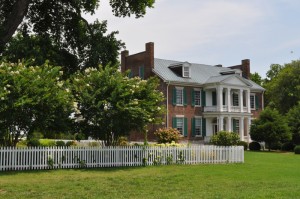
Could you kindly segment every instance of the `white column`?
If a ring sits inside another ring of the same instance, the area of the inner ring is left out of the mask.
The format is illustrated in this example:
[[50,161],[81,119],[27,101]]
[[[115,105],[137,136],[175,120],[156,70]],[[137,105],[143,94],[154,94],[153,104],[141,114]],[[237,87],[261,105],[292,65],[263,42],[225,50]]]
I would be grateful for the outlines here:
[[231,88],[227,88],[227,100],[228,112],[231,112]]
[[244,141],[244,117],[241,117],[239,121],[239,130],[240,140],[243,141]]
[[248,132],[248,135],[247,133],[248,137],[248,140],[247,140],[249,144],[251,141],[250,133],[251,121],[251,117],[248,117],[248,130],[247,128]]
[[219,131],[223,131],[224,129],[223,130],[224,122],[224,117],[223,116],[219,116],[219,126],[218,127]]
[[231,116],[228,116],[227,119],[227,124],[228,130],[227,128],[228,132],[232,132],[232,120]]
[[240,106],[240,112],[243,112],[243,91],[244,90],[240,89],[239,100],[240,105],[239,103]]
[[246,93],[247,92],[246,100],[247,112],[250,113],[251,113],[250,97],[250,89],[247,89]]
[[222,95],[223,89],[221,86],[218,86],[217,89],[217,103],[218,111],[221,112],[222,112],[222,109],[223,105],[222,107],[223,102],[222,104],[223,98],[222,100],[223,96],[223,93]]

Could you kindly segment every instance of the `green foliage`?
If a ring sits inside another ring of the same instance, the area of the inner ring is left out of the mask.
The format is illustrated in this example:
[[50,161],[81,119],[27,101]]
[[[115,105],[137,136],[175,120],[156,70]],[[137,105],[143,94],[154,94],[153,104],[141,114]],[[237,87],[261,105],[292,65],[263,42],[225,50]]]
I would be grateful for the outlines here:
[[40,139],[39,142],[40,142],[40,146],[47,147],[49,147],[56,146],[56,142],[54,140],[46,139]]
[[101,146],[99,142],[89,142],[88,145],[90,147],[97,147]]
[[228,146],[237,145],[240,139],[239,140],[239,135],[237,133],[231,132],[221,131],[214,135],[212,136],[210,142],[215,145],[222,146]]
[[57,141],[56,141],[55,145],[58,146],[62,147],[60,146],[66,146],[65,142],[61,140]]
[[140,132],[146,133],[145,130],[148,124],[162,123],[162,114],[165,112],[161,102],[164,100],[163,94],[157,90],[160,81],[156,78],[151,78],[147,80],[142,80],[138,77],[132,78],[128,78],[126,74],[123,74],[118,71],[117,67],[105,67],[104,69],[100,68],[88,68],[81,72],[76,73],[72,78],[73,90],[77,102],[75,103],[76,115],[81,132],[85,133],[86,136],[91,136],[96,139],[105,140],[107,145],[112,145],[114,138],[128,135],[131,130],[136,130]]
[[55,132],[68,130],[70,121],[69,115],[72,113],[72,105],[73,97],[68,87],[68,83],[62,80],[62,73],[59,67],[55,67],[45,64],[42,66],[31,67],[26,67],[26,64],[21,62],[17,64],[1,62],[0,65],[0,125],[4,132],[9,132],[12,137],[10,145],[16,146],[22,132],[30,138],[32,133],[41,129],[45,132],[48,131]]
[[287,114],[287,118],[288,124],[290,128],[292,135],[292,140],[294,144],[299,145],[300,143],[300,103],[299,103],[291,109],[289,111]]
[[239,146],[243,146],[245,151],[248,149],[248,143],[244,141],[240,141],[236,144]]
[[266,89],[266,95],[267,101],[272,107],[277,109],[280,113],[285,114],[293,107],[298,104],[298,102],[300,99],[300,60],[298,60],[284,65],[284,67],[279,67],[275,70],[274,75],[272,73],[270,80],[264,86]]
[[284,117],[280,115],[278,111],[270,108],[266,108],[266,109],[262,111],[258,119],[257,119],[252,122],[250,131],[251,139],[260,142],[265,142],[269,146],[269,150],[271,149],[270,146],[277,143],[282,143],[290,140],[291,138],[291,134],[289,130],[289,128],[286,121]]
[[294,151],[294,149],[296,145],[292,142],[285,142],[284,144],[283,142],[282,149],[284,151]]
[[128,140],[128,138],[124,136],[120,136],[117,140],[117,144],[115,145],[120,146],[128,146],[129,145]]
[[66,146],[77,146],[77,145],[76,141],[68,141],[66,144]]
[[295,154],[300,154],[300,145],[297,145],[294,149]]
[[177,129],[171,128],[161,128],[157,130],[154,133],[154,134],[158,139],[158,143],[170,143],[174,142],[177,143],[179,139],[180,135],[180,133]]
[[261,76],[256,72],[255,73],[251,74],[253,73],[250,74],[250,79],[254,82],[261,86],[263,85],[263,80]]
[[27,141],[27,146],[36,147],[37,146],[41,146],[40,143],[39,139],[37,139],[33,138],[33,139]]
[[260,143],[256,142],[251,142],[249,145],[249,150],[254,151],[260,151],[261,150],[261,146]]

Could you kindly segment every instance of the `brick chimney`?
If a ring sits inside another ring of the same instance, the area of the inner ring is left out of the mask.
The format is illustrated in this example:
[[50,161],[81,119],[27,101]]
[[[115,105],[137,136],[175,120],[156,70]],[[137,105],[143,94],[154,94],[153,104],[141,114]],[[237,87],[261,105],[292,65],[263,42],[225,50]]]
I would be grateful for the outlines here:
[[154,44],[153,42],[149,42],[145,44],[146,51],[146,55],[145,59],[147,63],[146,62],[147,67],[152,68],[150,69],[151,71],[154,67]]
[[249,59],[245,59],[241,61],[241,65],[231,66],[227,68],[236,69],[240,69],[242,72],[242,76],[247,79],[250,79],[250,61]]

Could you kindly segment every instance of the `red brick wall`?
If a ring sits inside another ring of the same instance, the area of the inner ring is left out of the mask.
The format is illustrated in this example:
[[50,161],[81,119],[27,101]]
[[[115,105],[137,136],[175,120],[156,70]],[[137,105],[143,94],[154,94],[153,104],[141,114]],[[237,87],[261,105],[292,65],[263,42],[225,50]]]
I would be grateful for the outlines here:
[[246,59],[241,61],[242,62],[241,65],[231,66],[227,68],[236,69],[240,69],[242,72],[242,76],[247,79],[250,79],[250,61],[249,59]]
[[258,118],[260,113],[261,113],[262,109],[264,106],[263,97],[263,93],[255,93],[256,96],[258,96],[259,104],[259,108],[258,108],[255,110],[251,110],[251,113],[254,115],[251,117],[255,118]]

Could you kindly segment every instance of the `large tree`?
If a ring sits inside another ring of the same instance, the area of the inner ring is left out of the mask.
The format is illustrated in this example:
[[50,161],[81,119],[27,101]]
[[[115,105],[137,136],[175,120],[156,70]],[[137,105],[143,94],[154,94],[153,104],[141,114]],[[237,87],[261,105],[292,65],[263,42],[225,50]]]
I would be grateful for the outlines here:
[[254,120],[251,125],[250,131],[251,139],[260,142],[266,142],[267,145],[269,149],[270,150],[273,145],[273,144],[277,144],[278,142],[283,143],[290,140],[291,139],[291,135],[286,121],[284,117],[280,115],[278,111],[274,109],[268,108],[266,108],[266,109],[262,111],[258,119]]
[[269,105],[279,110],[280,113],[285,114],[294,106],[300,101],[300,60],[290,62],[282,67],[276,66],[270,76],[270,81],[266,82],[267,83],[263,85],[266,89],[266,97]]
[[292,109],[291,108],[287,114],[287,118],[288,124],[290,128],[292,135],[292,140],[294,144],[299,145],[300,143],[300,100],[298,104],[299,105],[294,106]]
[[62,80],[62,72],[59,67],[54,67],[47,64],[42,66],[28,67],[21,63],[16,64],[8,63],[0,63],[0,136],[5,145],[16,145],[21,135],[30,136],[35,130],[39,130],[43,132],[50,131],[53,133],[58,132],[65,132],[69,126],[66,125],[71,121],[69,117],[73,109],[73,97],[66,82]]
[[85,71],[75,74],[72,79],[72,84],[74,87],[74,94],[78,104],[77,119],[83,133],[97,139],[105,140],[106,144],[110,145],[120,136],[126,136],[132,130],[136,130],[142,133],[146,133],[146,129],[148,124],[162,123],[162,116],[164,109],[161,102],[164,100],[163,94],[157,90],[159,83],[158,78],[151,78],[147,80],[142,80],[137,77],[133,78],[129,78],[117,70],[117,67],[106,67],[104,68],[87,68]]
[[[107,33],[107,25],[105,21],[101,22],[97,21],[90,23],[82,17],[82,13],[94,14],[99,5],[100,0],[86,0],[78,1],[72,0],[68,1],[60,0],[0,0],[0,56],[4,51],[8,51],[6,55],[14,52],[9,46],[11,45],[16,46],[16,43],[25,45],[27,40],[43,40],[50,41],[47,46],[52,45],[51,50],[56,49],[56,54],[60,55],[64,59],[68,60],[68,57],[77,58],[78,63],[77,67],[96,66],[100,63],[106,65],[108,62],[117,63],[118,50],[125,45],[114,37],[117,32]],[[146,8],[150,8],[154,5],[154,0],[110,0],[110,4],[115,15],[121,17],[129,16],[133,14],[137,17],[143,16],[146,12]],[[13,45],[8,43],[16,32],[19,26],[25,34],[13,41]],[[48,49],[41,46],[41,50],[48,51]],[[22,54],[28,55],[28,51]],[[25,57],[14,57],[18,59]],[[33,34],[37,36],[30,37]],[[17,50],[17,47],[12,49]],[[49,57],[45,56],[45,59]]]

